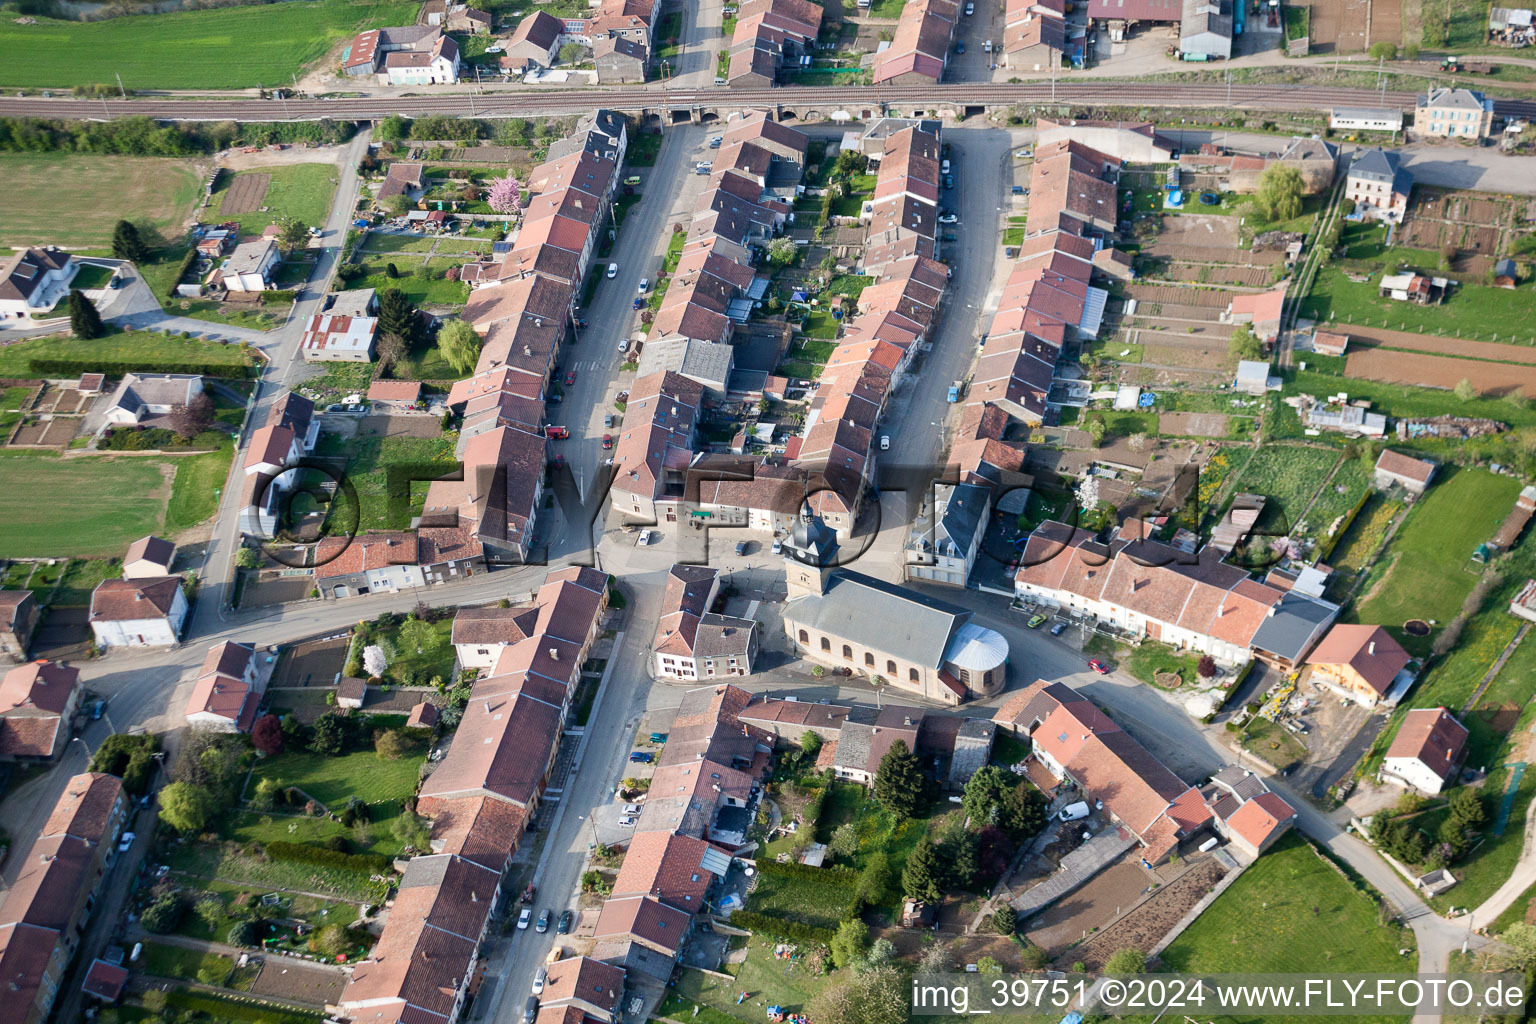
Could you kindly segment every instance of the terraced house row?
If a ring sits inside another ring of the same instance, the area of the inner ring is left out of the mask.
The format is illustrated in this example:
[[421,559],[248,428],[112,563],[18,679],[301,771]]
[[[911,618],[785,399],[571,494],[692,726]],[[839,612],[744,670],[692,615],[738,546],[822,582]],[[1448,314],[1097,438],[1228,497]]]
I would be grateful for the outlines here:
[[[572,567],[550,572],[532,603],[521,607],[464,609],[455,620],[454,639],[462,655],[466,647],[483,652],[478,664],[490,666],[476,682],[449,751],[423,783],[416,798],[416,811],[431,819],[431,853],[409,860],[380,938],[369,957],[354,966],[338,1006],[350,1020],[372,1024],[454,1024],[467,998],[486,929],[500,898],[502,878],[545,791],[580,675],[608,601],[608,576],[592,569]],[[590,972],[575,961],[559,970],[562,984],[597,983],[611,996],[594,1001],[607,1008],[610,1022],[623,977],[593,983]],[[569,1003],[545,995],[544,1012],[560,1016]]]

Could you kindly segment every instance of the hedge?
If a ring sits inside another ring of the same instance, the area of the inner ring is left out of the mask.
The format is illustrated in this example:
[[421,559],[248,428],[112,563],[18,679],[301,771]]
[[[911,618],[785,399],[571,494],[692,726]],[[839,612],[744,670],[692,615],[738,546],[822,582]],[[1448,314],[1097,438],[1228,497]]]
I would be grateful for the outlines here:
[[731,925],[783,939],[830,945],[835,935],[834,930],[808,925],[796,920],[772,914],[742,910],[732,911],[729,921]]
[[284,303],[296,301],[300,291],[294,289],[287,290],[266,290],[259,293],[263,305]]
[[321,1014],[303,1011],[294,1008],[282,1007],[247,997],[237,1000],[201,993],[181,987],[166,994],[166,1003],[168,1007],[208,1014],[218,1020],[252,1022],[256,1024],[310,1024],[321,1020]]
[[374,874],[388,873],[392,868],[391,858],[382,855],[347,854],[315,846],[284,841],[266,843],[265,852],[272,859]]
[[197,249],[193,246],[189,245],[176,274],[169,283],[165,298],[170,301],[178,298],[177,289],[191,269],[198,255]]
[[856,885],[861,873],[849,867],[815,867],[797,863],[780,863],[774,860],[764,860],[754,863],[759,873],[809,881],[836,884]]
[[100,372],[109,377],[120,377],[127,373],[165,373],[190,374],[216,378],[247,378],[255,375],[251,364],[186,362],[171,360],[106,361],[99,359],[34,358],[28,360],[29,372],[38,378],[53,377],[72,377],[91,372]]

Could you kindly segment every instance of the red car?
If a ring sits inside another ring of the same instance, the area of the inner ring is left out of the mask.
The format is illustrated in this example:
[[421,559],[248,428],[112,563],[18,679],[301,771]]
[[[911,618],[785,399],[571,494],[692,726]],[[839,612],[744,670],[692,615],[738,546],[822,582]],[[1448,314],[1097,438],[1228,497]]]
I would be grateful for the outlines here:
[[1101,661],[1095,659],[1088,662],[1088,667],[1098,674],[1108,674],[1109,668]]
[[569,387],[575,384],[577,377],[576,371],[573,370],[566,373],[564,380],[565,385]]
[[602,446],[604,450],[612,449],[613,445],[611,434],[604,434],[602,440]]

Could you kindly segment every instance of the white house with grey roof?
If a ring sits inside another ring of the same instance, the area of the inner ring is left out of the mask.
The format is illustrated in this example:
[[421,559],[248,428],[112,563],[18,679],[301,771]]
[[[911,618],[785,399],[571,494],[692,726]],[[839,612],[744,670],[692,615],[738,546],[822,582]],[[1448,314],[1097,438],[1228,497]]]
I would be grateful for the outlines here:
[[30,313],[50,310],[68,294],[69,287],[78,269],[71,255],[52,246],[45,248],[31,248],[21,251],[0,264],[0,319],[26,316]]
[[1180,32],[1179,49],[1182,54],[1202,54],[1209,59],[1229,59],[1231,55],[1233,28],[1232,0],[1184,0]]
[[930,581],[961,587],[965,586],[983,538],[991,508],[991,491],[987,488],[972,484],[937,484],[931,497],[912,524],[909,540],[905,552],[905,575],[908,580]]
[[1396,133],[1402,130],[1404,121],[1404,113],[1400,108],[1378,107],[1335,107],[1330,110],[1330,128],[1338,130],[1358,130],[1381,131]]
[[1377,148],[1357,152],[1346,174],[1345,198],[1354,202],[1356,212],[1364,218],[1399,223],[1405,214],[1413,182],[1412,176],[1403,168],[1397,154]]
[[887,684],[925,698],[951,705],[1000,693],[1006,682],[1009,648],[1004,636],[972,622],[970,611],[848,569],[838,568],[835,534],[815,515],[804,515],[783,545],[790,598],[783,609],[784,628],[802,656],[820,663],[883,678]]
[[645,346],[639,361],[637,376],[641,377],[670,370],[692,380],[704,387],[706,396],[715,401],[723,401],[726,396],[728,382],[733,366],[734,349],[732,345],[678,336],[649,342]]
[[272,272],[279,262],[279,251],[276,241],[269,237],[238,244],[219,271],[223,285],[230,292],[264,291],[270,287]]
[[184,407],[204,391],[202,376],[183,374],[141,374],[127,373],[122,379],[110,398],[105,417],[107,423],[115,425],[131,425],[143,421],[146,417],[168,414],[180,407]]

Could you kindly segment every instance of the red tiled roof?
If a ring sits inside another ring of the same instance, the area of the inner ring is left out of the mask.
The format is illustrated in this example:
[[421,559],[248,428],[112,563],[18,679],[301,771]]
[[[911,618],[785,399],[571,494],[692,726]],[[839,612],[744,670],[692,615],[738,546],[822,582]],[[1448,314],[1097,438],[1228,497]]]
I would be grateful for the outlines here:
[[1313,665],[1347,665],[1357,673],[1380,695],[1384,695],[1397,675],[1413,659],[1381,626],[1365,624],[1340,624],[1333,626],[1307,659],[1307,663]]
[[174,605],[175,597],[183,583],[181,577],[168,577],[131,580],[109,579],[99,584],[92,595],[90,621],[127,621],[168,617]]
[[1226,822],[1228,829],[1256,848],[1260,847],[1276,832],[1283,829],[1296,815],[1296,811],[1282,798],[1273,792],[1266,792],[1244,803]]
[[1468,730],[1443,707],[1413,709],[1407,713],[1386,754],[1386,758],[1406,758],[1418,760],[1443,781],[1450,781],[1455,773],[1455,766],[1459,762],[1469,734]]

